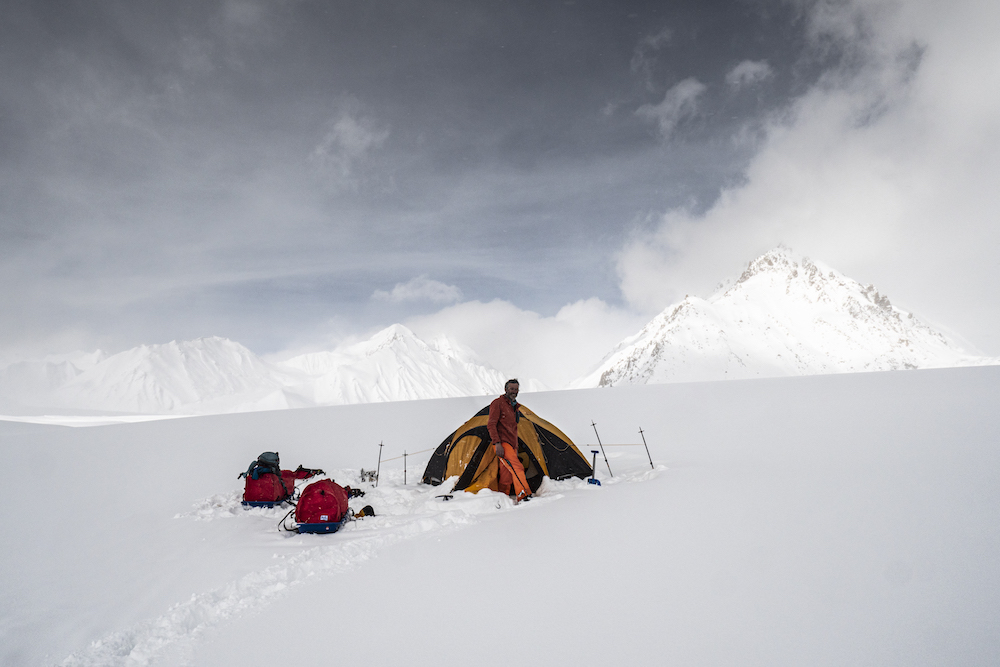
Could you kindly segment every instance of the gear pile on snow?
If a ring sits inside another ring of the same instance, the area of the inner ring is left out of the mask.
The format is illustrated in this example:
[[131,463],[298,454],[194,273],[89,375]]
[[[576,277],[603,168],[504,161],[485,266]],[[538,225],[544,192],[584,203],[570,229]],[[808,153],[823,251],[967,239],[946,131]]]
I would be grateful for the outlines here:
[[[298,532],[321,533],[336,532],[346,520],[375,515],[370,504],[355,514],[349,508],[347,499],[364,495],[363,491],[342,487],[329,478],[312,482],[296,495],[295,481],[325,474],[323,470],[300,467],[293,471],[280,469],[279,452],[264,452],[238,477],[246,479],[242,505],[246,507],[271,507],[284,502],[292,503],[294,507],[282,521],[282,527]],[[295,520],[296,528],[290,528],[285,525],[289,516]]]

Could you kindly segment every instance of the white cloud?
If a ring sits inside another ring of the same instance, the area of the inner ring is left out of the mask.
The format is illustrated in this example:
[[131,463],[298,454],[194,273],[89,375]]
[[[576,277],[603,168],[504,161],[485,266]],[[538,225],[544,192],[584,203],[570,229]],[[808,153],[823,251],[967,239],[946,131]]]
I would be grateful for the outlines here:
[[[1000,352],[1000,281],[996,280],[1000,242],[1000,202],[996,195],[1000,172],[1000,42],[994,37],[1000,21],[1000,4],[969,1],[943,4],[929,1],[890,4],[878,2],[818,3],[811,31],[818,49],[835,43],[850,56],[844,70],[829,73],[794,105],[784,120],[769,127],[765,143],[747,170],[744,184],[728,191],[702,216],[683,210],[667,211],[655,232],[636,236],[623,248],[617,263],[624,295],[634,305],[656,311],[686,292],[703,294],[721,278],[736,273],[747,260],[781,242],[832,265],[861,281],[876,283],[882,291],[928,319],[946,322],[991,354]],[[671,114],[663,115],[669,128]]]
[[596,297],[566,305],[553,316],[545,317],[534,312],[523,310],[508,302],[497,300],[487,303],[475,301],[456,304],[431,315],[412,318],[403,323],[425,340],[445,335],[474,350],[481,358],[509,376],[539,379],[551,388],[560,388],[594,368],[612,348],[624,338],[635,333],[646,323],[648,318],[609,305]]
[[769,78],[773,76],[773,71],[769,64],[765,61],[755,61],[745,60],[734,67],[725,77],[726,82],[731,88],[738,89],[752,85]]
[[685,118],[694,115],[697,110],[697,101],[701,94],[706,90],[706,86],[694,78],[689,78],[680,82],[667,91],[662,102],[656,105],[646,104],[638,108],[635,113],[639,116],[657,123],[661,136],[665,139],[669,138],[678,124]]
[[458,287],[430,279],[425,275],[421,275],[405,283],[399,283],[390,291],[377,290],[372,294],[372,299],[396,303],[422,301],[429,301],[439,303],[447,303],[461,300],[462,292]]

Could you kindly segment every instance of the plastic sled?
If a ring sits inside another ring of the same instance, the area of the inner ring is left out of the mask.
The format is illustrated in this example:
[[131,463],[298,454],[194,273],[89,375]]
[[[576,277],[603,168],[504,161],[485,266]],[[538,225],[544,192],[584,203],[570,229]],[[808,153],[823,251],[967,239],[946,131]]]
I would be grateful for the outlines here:
[[345,522],[346,518],[340,521],[336,522],[306,523],[297,523],[299,533],[330,533],[337,532]]

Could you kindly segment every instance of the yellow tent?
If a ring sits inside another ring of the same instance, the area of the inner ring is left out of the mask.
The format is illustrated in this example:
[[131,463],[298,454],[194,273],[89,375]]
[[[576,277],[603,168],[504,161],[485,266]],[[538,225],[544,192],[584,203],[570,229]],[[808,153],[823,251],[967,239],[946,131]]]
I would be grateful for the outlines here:
[[[435,486],[454,475],[459,478],[453,490],[463,490],[474,493],[484,488],[497,489],[497,459],[491,447],[487,427],[489,411],[488,405],[445,439],[434,452],[425,470],[422,481]],[[524,467],[528,483],[532,491],[536,491],[544,476],[557,480],[572,477],[586,478],[592,474],[591,466],[584,456],[563,432],[520,404],[518,426],[518,455]]]

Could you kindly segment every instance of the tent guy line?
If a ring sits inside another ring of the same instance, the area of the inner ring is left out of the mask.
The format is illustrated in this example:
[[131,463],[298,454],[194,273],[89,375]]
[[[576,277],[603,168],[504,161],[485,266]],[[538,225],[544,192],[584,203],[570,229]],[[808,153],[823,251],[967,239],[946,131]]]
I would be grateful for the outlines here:
[[411,457],[420,454],[433,451],[437,448],[436,447],[433,447],[415,452],[404,453],[403,455],[396,456],[391,458],[381,459],[386,462],[401,459],[408,456]]

